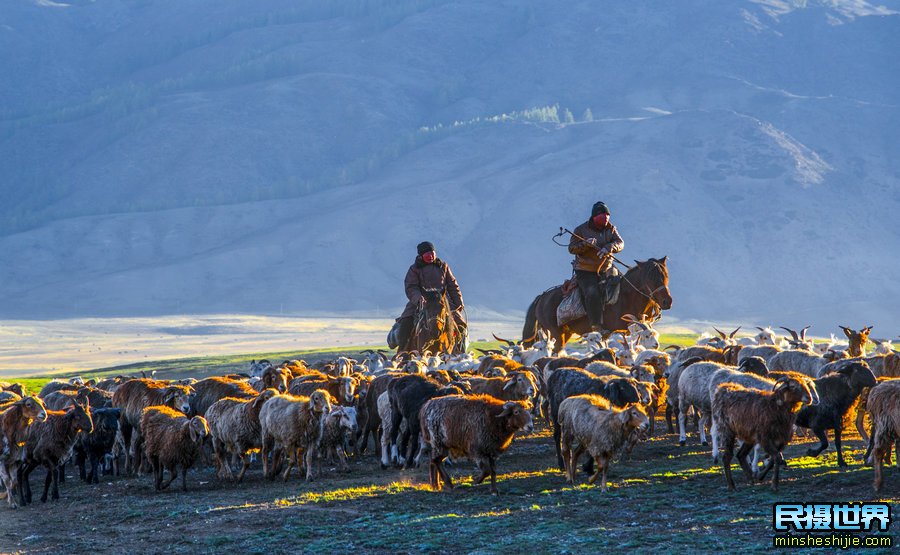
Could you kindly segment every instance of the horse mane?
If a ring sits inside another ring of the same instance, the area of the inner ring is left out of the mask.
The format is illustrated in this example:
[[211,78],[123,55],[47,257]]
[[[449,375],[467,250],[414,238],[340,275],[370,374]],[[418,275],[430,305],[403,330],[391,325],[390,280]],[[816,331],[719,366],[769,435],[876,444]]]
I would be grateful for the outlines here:
[[623,276],[627,279],[637,279],[650,281],[653,278],[658,276],[664,284],[668,281],[668,273],[664,258],[658,259],[650,258],[644,261],[639,261],[635,260],[636,264],[628,270]]

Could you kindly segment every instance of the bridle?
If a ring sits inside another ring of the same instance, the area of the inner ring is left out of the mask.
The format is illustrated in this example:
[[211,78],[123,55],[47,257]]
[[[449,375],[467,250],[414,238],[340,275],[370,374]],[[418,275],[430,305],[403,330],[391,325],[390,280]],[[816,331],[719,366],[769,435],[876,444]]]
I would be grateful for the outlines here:
[[[658,306],[658,302],[654,297],[655,294],[662,290],[664,290],[668,287],[664,283],[658,287],[647,293],[643,291],[638,287],[631,282],[626,276],[624,273],[621,278],[637,292]],[[659,265],[657,262],[653,262],[654,266],[659,270]]]

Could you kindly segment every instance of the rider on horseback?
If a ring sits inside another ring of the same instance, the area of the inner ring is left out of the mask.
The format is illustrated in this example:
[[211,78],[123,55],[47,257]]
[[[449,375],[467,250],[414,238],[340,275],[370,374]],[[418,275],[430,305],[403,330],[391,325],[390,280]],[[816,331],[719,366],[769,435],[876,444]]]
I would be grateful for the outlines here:
[[461,327],[466,327],[466,321],[463,313],[464,307],[460,289],[455,277],[446,262],[436,257],[435,248],[432,243],[425,241],[416,246],[418,255],[406,274],[404,283],[406,295],[409,300],[403,312],[397,322],[397,336],[398,350],[404,350],[409,342],[414,323],[413,319],[419,302],[425,298],[424,291],[430,289],[446,292],[454,321]]
[[613,265],[613,254],[622,251],[624,243],[615,226],[609,222],[610,211],[604,202],[598,202],[593,205],[590,219],[576,228],[572,234],[568,248],[569,252],[575,256],[573,263],[575,277],[583,296],[585,307],[593,331],[603,332],[602,314],[605,305],[609,300],[606,283],[609,277],[620,275],[618,271]]

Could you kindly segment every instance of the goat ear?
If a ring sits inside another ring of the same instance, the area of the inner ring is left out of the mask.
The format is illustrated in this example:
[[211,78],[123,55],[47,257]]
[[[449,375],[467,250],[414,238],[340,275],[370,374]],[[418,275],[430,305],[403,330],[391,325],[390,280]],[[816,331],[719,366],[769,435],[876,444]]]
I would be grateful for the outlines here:
[[510,415],[515,405],[516,404],[512,402],[508,402],[504,404],[503,409],[499,415],[497,416],[501,418],[505,417]]
[[192,442],[197,443],[200,438],[200,436],[197,430],[198,421],[194,417],[188,422],[189,434]]

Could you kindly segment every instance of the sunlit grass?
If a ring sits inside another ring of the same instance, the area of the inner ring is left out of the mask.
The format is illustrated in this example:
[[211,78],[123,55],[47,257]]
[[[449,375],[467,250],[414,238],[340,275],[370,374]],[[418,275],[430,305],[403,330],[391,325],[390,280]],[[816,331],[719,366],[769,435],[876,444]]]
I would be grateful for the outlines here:
[[652,473],[648,476],[652,478],[668,478],[666,479],[677,478],[686,479],[693,476],[704,475],[717,474],[721,472],[721,465],[716,465],[718,466],[707,468],[699,468],[679,469],[675,471],[665,471],[657,473]]
[[407,481],[397,481],[385,485],[375,484],[364,486],[356,486],[318,492],[306,492],[300,495],[276,500],[275,505],[279,507],[289,507],[303,505],[336,502],[354,501],[359,499],[395,495],[415,491],[430,491],[430,486],[425,483],[414,484]]

